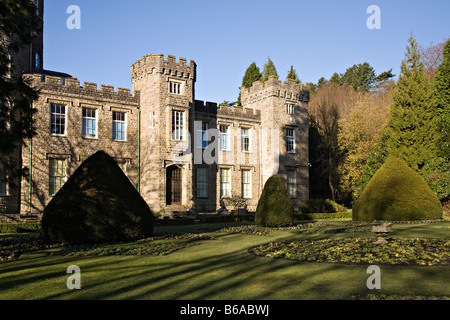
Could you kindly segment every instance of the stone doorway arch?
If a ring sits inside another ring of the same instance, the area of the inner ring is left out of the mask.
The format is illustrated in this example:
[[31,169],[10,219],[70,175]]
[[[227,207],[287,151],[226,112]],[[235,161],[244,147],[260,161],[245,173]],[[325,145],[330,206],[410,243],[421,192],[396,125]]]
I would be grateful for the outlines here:
[[172,165],[166,168],[166,205],[181,205],[182,201],[182,167],[177,165]]

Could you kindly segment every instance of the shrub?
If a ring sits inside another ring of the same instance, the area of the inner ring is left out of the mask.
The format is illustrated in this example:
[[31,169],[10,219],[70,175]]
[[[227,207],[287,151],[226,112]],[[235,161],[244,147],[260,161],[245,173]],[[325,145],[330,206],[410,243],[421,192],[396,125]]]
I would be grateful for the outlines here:
[[299,208],[299,212],[304,213],[329,213],[346,212],[347,210],[345,207],[339,204],[332,200],[328,199],[309,199]]
[[442,207],[438,198],[436,195],[425,182],[423,178],[405,163],[397,158],[390,156],[373,177],[360,196],[357,200],[353,208],[353,220],[358,221],[371,221],[378,220],[399,221],[414,220],[435,219],[442,218]]
[[294,211],[292,203],[287,193],[286,188],[278,176],[273,176],[269,178],[265,184],[258,203],[255,215],[255,221],[257,225],[268,227],[287,226],[292,224],[294,219]]
[[41,222],[30,222],[20,223],[16,222],[12,223],[9,222],[5,223],[0,223],[0,233],[14,233],[31,232],[40,231],[41,227]]
[[302,213],[299,211],[300,212],[294,215],[295,219],[300,220],[326,220],[343,219],[352,218],[352,212],[350,211],[343,212],[323,213]]
[[110,242],[132,240],[151,236],[153,232],[153,223],[154,217],[149,207],[114,160],[104,152],[100,151],[90,157],[77,169],[44,210],[42,220],[42,238],[48,243],[62,242],[73,244],[101,243]]

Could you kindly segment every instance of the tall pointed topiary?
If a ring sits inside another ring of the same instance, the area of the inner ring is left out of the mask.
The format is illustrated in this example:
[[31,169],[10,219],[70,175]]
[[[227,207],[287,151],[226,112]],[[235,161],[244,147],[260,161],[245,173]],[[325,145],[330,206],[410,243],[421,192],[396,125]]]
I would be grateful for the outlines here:
[[287,226],[292,224],[294,220],[294,211],[292,203],[287,193],[286,188],[278,176],[271,176],[265,184],[258,203],[255,215],[255,221],[257,225],[268,227],[272,227]]
[[99,151],[84,161],[81,165],[72,175],[47,206],[44,211],[42,221],[42,238],[48,243],[62,242],[72,244],[99,243],[118,241],[134,240],[151,236],[153,232],[153,214],[147,204],[114,160],[103,151]]
[[425,182],[423,178],[403,161],[393,156],[389,156],[386,161],[374,175],[356,202],[353,208],[353,221],[372,221],[376,220],[397,221],[432,219],[437,219],[442,218],[442,208],[439,200],[436,195]]

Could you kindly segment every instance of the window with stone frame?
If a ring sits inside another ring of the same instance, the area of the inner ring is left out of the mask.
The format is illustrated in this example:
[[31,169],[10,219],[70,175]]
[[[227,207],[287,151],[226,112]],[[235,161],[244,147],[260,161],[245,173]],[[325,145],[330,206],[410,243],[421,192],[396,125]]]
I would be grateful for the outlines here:
[[249,169],[243,169],[241,172],[242,178],[241,176],[242,182],[242,198],[249,199],[252,197],[251,193],[251,170]]
[[229,168],[220,168],[220,197],[223,198],[230,198],[231,196],[231,169]]
[[67,109],[66,105],[60,104],[52,104],[54,103],[50,104],[50,131],[51,135],[62,135],[62,136],[66,135]]
[[286,113],[289,114],[294,114],[294,104],[290,103],[288,103],[284,106],[286,106]]
[[289,169],[291,170],[287,170],[287,191],[290,198],[295,198],[297,197],[296,190],[297,192],[296,181],[296,170],[294,169]]
[[173,110],[172,113],[172,140],[180,141],[184,140],[185,117],[185,113],[183,111],[179,111]]
[[286,131],[286,147],[287,153],[295,153],[295,129],[291,128],[287,128]]
[[155,128],[156,126],[156,113],[157,112],[153,111],[149,113],[149,119],[150,117],[149,125],[151,128]]
[[197,198],[208,198],[208,168],[204,167],[198,167],[197,170]]
[[207,122],[203,122],[201,123],[201,127],[198,131],[197,129],[197,148],[200,148],[205,149],[208,145],[208,124]]
[[230,126],[226,125],[221,125],[219,126],[220,138],[220,150],[229,151],[230,149]]
[[113,133],[112,131],[113,136],[112,139],[116,141],[126,141],[126,113],[124,112],[113,111]]
[[250,152],[250,129],[248,128],[241,128],[241,151],[244,152]]
[[67,159],[63,158],[50,158],[49,165],[49,195],[54,196],[65,183],[67,178],[67,174],[66,170],[67,166]]
[[86,108],[82,108],[82,136],[86,138],[96,138],[97,136],[97,111],[96,109]]
[[170,79],[169,82],[169,93],[180,95],[182,94],[182,83],[183,82]]

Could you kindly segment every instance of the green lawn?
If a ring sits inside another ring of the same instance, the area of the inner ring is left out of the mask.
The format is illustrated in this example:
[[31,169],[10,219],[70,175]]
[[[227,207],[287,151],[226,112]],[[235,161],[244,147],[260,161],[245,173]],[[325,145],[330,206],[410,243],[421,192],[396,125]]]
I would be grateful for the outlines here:
[[[380,294],[389,295],[403,295],[450,296],[450,266],[381,266],[381,290],[368,290],[366,285],[368,265],[347,265],[332,263],[312,263],[260,257],[247,253],[248,249],[265,243],[347,237],[373,237],[372,233],[360,228],[344,228],[320,226],[298,230],[282,230],[272,231],[266,236],[221,231],[219,227],[233,227],[247,225],[251,223],[223,223],[183,226],[157,227],[155,231],[170,233],[191,233],[215,238],[211,240],[173,239],[160,239],[147,242],[152,244],[185,243],[194,244],[163,256],[151,256],[147,255],[131,256],[116,255],[110,256],[49,256],[49,252],[61,250],[60,248],[25,253],[18,260],[0,263],[0,299],[183,299],[229,299],[233,300],[256,299],[353,299],[354,295]],[[394,224],[392,237],[421,237],[450,239],[450,222],[426,224]],[[69,276],[66,271],[71,264],[81,268],[81,290],[69,290],[65,284]],[[123,244],[108,247],[132,246],[136,244]]]

